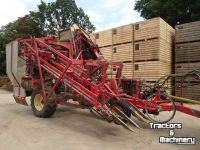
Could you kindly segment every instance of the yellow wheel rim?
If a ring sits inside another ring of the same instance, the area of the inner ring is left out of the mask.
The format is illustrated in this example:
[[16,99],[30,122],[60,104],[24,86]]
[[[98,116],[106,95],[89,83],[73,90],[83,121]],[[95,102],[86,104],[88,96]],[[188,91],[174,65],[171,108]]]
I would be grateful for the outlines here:
[[42,103],[43,98],[41,94],[37,94],[34,99],[34,105],[37,110],[40,111],[42,110],[44,106],[43,101]]
[[123,109],[121,108],[123,107],[117,106],[113,106],[111,110],[113,111],[111,112],[114,112],[122,121],[123,117],[118,114],[118,112],[117,108],[124,113]]

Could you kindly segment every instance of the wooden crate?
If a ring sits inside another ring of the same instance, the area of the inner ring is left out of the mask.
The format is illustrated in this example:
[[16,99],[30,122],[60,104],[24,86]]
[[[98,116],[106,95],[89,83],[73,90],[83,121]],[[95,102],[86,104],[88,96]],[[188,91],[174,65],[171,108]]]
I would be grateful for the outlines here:
[[[183,63],[175,64],[175,73],[178,74],[185,74],[189,72],[190,71],[200,68],[200,62],[195,62],[197,63]],[[193,77],[188,77],[184,80],[187,81],[198,81],[198,79],[196,79]],[[176,79],[179,80],[179,78]]]
[[200,68],[200,62],[195,62],[197,63],[181,63],[175,64],[175,73],[180,74],[188,73],[188,72],[193,70],[196,69]]
[[96,44],[100,47],[107,46],[111,46],[112,44],[112,29],[108,29],[110,30],[107,30],[95,33]]
[[172,64],[170,62],[156,61],[147,61],[145,62],[135,62],[133,67],[134,71],[133,69],[133,74],[134,78],[139,78],[144,79],[150,81],[157,81],[158,79],[159,78],[167,74],[170,74],[172,71]]
[[178,25],[176,25],[175,30],[175,41],[176,43],[180,43],[187,42],[196,41],[200,40],[200,21],[196,21],[196,22],[187,23]]
[[107,59],[109,61],[113,60],[112,59],[112,53],[113,51],[112,46],[108,46],[110,47],[106,47],[100,48],[100,50],[105,59]]
[[175,93],[174,89],[175,91],[174,86],[174,81],[172,80],[168,80],[168,82],[167,82],[163,85],[163,89],[165,89],[165,90],[168,94],[175,95]]
[[[123,63],[122,72],[121,76],[123,77],[132,78],[133,78],[133,63]],[[107,74],[109,78],[115,78],[116,74],[117,74],[117,70],[116,70],[109,68],[107,70]]]
[[135,42],[134,51],[134,61],[149,60],[157,59],[158,60],[165,60],[172,61],[172,54],[174,50],[173,45],[168,43],[164,40],[161,38],[157,38],[153,39],[144,41]]
[[190,43],[176,44],[175,49],[175,62],[187,62],[196,61],[200,61],[200,42],[193,42],[195,43]]
[[124,44],[113,46],[113,50],[112,59],[114,61],[123,61],[121,62],[126,61],[133,61],[133,43],[126,43],[128,44]]
[[116,78],[116,73],[118,72],[110,68],[107,68],[106,75],[107,73],[107,78]]
[[112,38],[113,40],[113,44],[117,44],[131,42],[133,41],[133,24],[129,24],[129,25],[122,26],[115,28],[112,29],[113,33]]
[[133,78],[133,63],[123,63],[122,74],[122,76],[124,76],[128,78]]
[[90,38],[93,42],[94,43],[96,44],[96,36],[97,35],[93,34],[88,35],[90,36]]
[[[200,90],[200,83],[184,83],[183,86],[184,86],[183,91],[183,97],[186,98],[196,100],[200,100],[199,92]],[[176,97],[177,96],[181,96],[180,88],[179,90],[178,88],[175,92]],[[191,87],[191,84],[195,84],[197,85],[192,85]]]
[[155,38],[160,37],[164,39],[165,40],[170,43],[175,43],[173,42],[174,40],[175,30],[162,19],[160,17],[156,17],[158,18],[155,18],[147,20],[134,23],[134,40],[137,41],[147,39]]

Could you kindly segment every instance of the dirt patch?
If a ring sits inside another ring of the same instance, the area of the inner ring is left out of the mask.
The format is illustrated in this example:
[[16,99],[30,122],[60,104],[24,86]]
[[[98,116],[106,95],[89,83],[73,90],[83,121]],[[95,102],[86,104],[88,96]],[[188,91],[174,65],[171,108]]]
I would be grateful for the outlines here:
[[5,89],[6,90],[13,91],[13,87],[11,82],[9,78],[6,76],[0,76],[0,89]]

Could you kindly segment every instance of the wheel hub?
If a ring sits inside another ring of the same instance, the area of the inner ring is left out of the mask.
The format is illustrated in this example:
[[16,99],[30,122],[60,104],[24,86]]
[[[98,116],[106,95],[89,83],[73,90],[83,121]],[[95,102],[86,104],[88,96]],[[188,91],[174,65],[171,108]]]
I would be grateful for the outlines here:
[[34,99],[34,105],[37,110],[40,111],[43,109],[44,105],[42,99],[43,101],[43,98],[41,94],[37,94]]
[[162,108],[159,104],[159,106],[157,106],[157,112],[159,112],[163,109]]
[[121,119],[123,119],[123,116],[122,118],[119,114],[118,116],[118,112],[117,107],[120,111],[124,112],[122,108],[119,106],[113,106],[111,110],[113,111],[111,112],[113,112]]

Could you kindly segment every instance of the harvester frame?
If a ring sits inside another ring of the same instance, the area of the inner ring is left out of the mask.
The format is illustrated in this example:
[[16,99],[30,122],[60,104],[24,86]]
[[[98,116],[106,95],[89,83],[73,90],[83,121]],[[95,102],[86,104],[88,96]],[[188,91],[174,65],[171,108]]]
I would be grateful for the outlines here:
[[[174,117],[176,109],[192,116],[200,117],[199,111],[180,105],[175,104],[173,100],[165,93],[162,92],[162,86],[155,84],[156,92],[152,93],[147,99],[140,99],[142,81],[137,79],[129,79],[121,77],[123,64],[120,62],[108,62],[102,55],[97,45],[93,43],[89,36],[86,32],[76,25],[73,25],[70,29],[62,30],[67,32],[60,32],[58,39],[54,36],[50,36],[41,38],[18,39],[12,42],[7,45],[7,73],[14,86],[14,97],[17,103],[28,105],[25,98],[27,96],[31,96],[31,106],[35,115],[39,117],[50,117],[56,110],[57,104],[82,108],[88,108],[92,113],[96,112],[110,122],[115,120],[115,123],[120,124],[132,131],[134,131],[125,124],[127,121],[140,128],[134,121],[129,118],[133,115],[143,122],[153,121],[163,123],[169,121]],[[153,120],[148,114],[158,115],[160,111],[173,111],[172,116],[164,121]],[[111,71],[116,70],[114,78],[108,76],[108,72],[109,68]],[[14,67],[19,67],[21,61],[25,71],[20,71]],[[69,103],[70,99],[79,104]],[[139,110],[139,109],[143,109],[143,113]],[[147,116],[143,115],[147,112]]]

